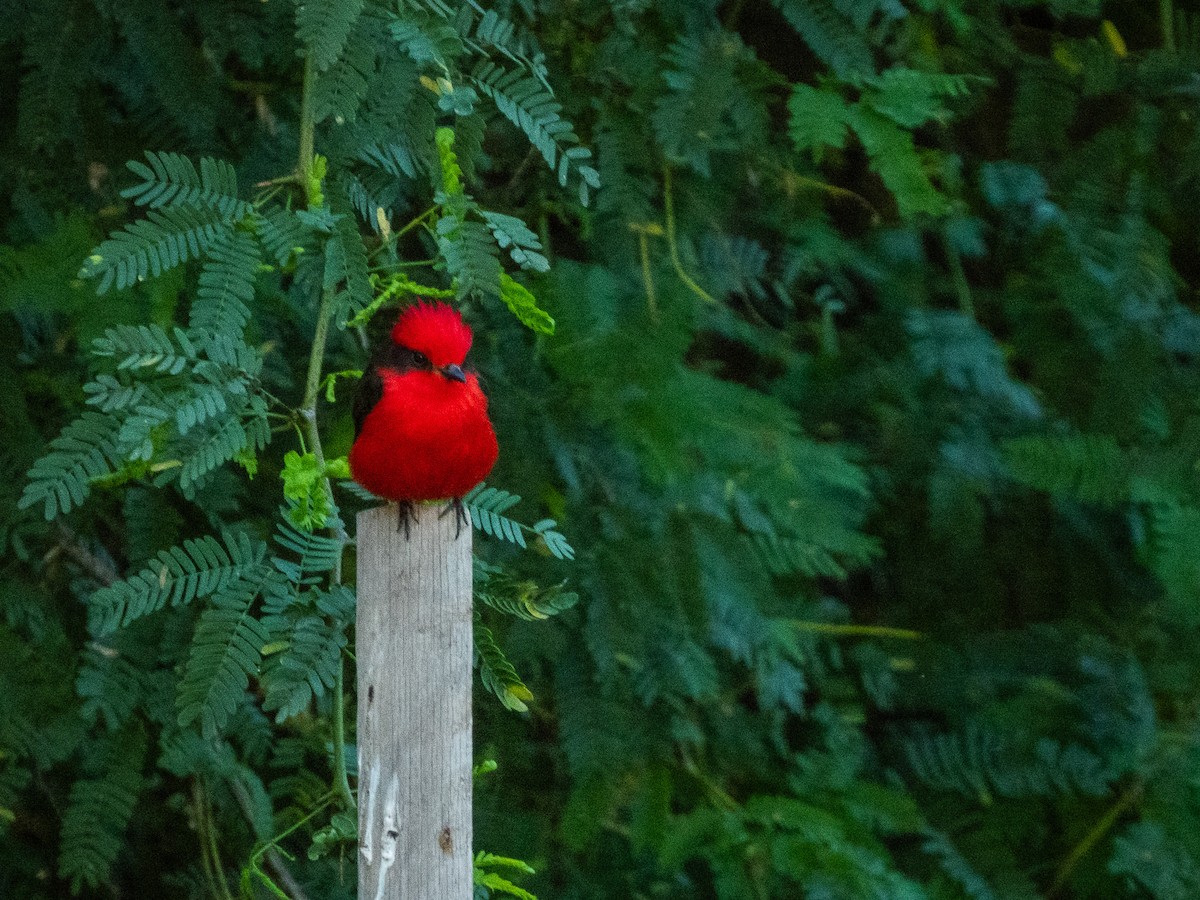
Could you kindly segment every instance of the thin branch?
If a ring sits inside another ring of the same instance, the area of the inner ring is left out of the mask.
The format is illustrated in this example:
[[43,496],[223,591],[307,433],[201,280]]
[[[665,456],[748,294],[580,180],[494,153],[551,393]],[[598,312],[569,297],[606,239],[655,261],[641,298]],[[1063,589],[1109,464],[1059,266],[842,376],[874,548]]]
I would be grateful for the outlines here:
[[800,630],[834,636],[889,638],[905,640],[921,640],[926,636],[922,633],[914,630],[883,626],[841,624],[790,619],[786,623]]
[[63,553],[101,584],[106,587],[112,585],[120,576],[111,562],[100,559],[84,545],[77,534],[60,519],[56,524],[59,535],[57,545]]
[[296,176],[300,184],[304,184],[312,168],[314,153],[315,116],[313,94],[316,73],[310,55],[305,60],[303,79],[301,114],[299,141],[298,162]]
[[1124,813],[1141,800],[1146,783],[1139,778],[1125,790],[1117,800],[1074,848],[1059,867],[1047,896],[1049,900],[1059,895],[1077,866],[1095,846],[1112,828]]
[[[323,364],[333,310],[333,289],[325,288],[322,292],[307,373],[303,404],[298,413],[307,437],[307,451],[314,455],[322,471],[326,464],[317,421],[317,408],[323,371]],[[339,662],[333,709],[335,788],[347,808],[353,808],[355,803],[346,772],[345,746],[343,665]],[[314,117],[313,88],[315,72],[310,54],[305,60],[297,176],[306,183],[312,168],[314,157]],[[334,584],[340,584],[342,579],[342,552],[350,540],[339,514],[329,525],[331,534],[340,545],[331,579]],[[330,509],[337,509],[329,476],[322,476],[322,484]],[[415,226],[428,212],[406,227]]]
[[[266,845],[265,858],[268,866],[293,900],[309,900],[308,896],[274,845]],[[230,779],[227,783],[247,822],[253,830],[254,818],[250,795],[244,784],[236,779]],[[265,840],[266,836],[256,835],[256,839]]]
[[666,223],[666,236],[670,258],[673,266],[680,280],[692,291],[703,300],[716,306],[718,301],[698,284],[685,270],[679,254],[676,238],[674,208],[672,184],[672,171],[669,165],[665,165],[663,170],[664,174],[664,208]]

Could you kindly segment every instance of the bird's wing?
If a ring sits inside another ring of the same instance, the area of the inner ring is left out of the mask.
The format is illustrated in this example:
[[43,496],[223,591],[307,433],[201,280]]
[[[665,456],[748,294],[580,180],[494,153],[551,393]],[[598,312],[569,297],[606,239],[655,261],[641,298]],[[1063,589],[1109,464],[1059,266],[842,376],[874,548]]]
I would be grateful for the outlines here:
[[374,365],[370,365],[364,372],[354,399],[352,412],[355,425],[355,439],[361,433],[364,422],[367,416],[383,396],[383,383],[378,370]]

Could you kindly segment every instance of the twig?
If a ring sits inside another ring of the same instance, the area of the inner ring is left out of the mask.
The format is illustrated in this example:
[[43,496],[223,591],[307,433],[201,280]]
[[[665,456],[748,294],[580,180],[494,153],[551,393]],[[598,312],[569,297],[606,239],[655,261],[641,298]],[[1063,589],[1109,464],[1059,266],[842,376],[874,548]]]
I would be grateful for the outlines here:
[[672,173],[669,165],[665,165],[663,170],[664,174],[664,208],[666,224],[666,236],[670,258],[673,266],[678,276],[683,283],[703,300],[711,304],[716,305],[718,301],[698,284],[684,269],[678,250],[676,238],[674,209],[672,185]]
[[[303,406],[298,412],[307,433],[307,450],[313,454],[323,472],[326,465],[316,415],[326,347],[333,310],[333,289],[325,288],[322,292],[307,374]],[[334,772],[335,788],[347,808],[354,808],[355,804],[346,773],[344,729],[344,698],[343,667],[340,660],[334,691]],[[305,61],[298,164],[298,177],[307,179],[312,168],[314,156],[313,140],[315,127],[313,97],[314,69],[310,54]],[[331,579],[334,584],[340,584],[342,576],[342,552],[350,540],[340,516],[335,515],[330,525],[331,534],[340,545]],[[332,485],[328,476],[321,476],[330,509],[336,509]],[[420,221],[428,212],[415,220]]]
[[1060,866],[1046,897],[1050,900],[1059,895],[1076,867],[1093,848],[1111,829],[1125,812],[1141,799],[1146,784],[1142,779],[1138,779],[1126,789],[1114,804],[1073,849]]
[[[303,888],[288,867],[285,861],[274,845],[268,845],[265,850],[265,858],[268,866],[293,900],[309,900]],[[254,828],[254,819],[250,796],[244,784],[235,779],[229,779],[228,784],[234,797],[242,811],[244,818]],[[257,840],[266,840],[270,836],[256,835]]]
[[59,538],[57,545],[68,557],[104,586],[111,586],[120,576],[111,563],[100,559],[83,545],[76,533],[60,519],[57,523]]

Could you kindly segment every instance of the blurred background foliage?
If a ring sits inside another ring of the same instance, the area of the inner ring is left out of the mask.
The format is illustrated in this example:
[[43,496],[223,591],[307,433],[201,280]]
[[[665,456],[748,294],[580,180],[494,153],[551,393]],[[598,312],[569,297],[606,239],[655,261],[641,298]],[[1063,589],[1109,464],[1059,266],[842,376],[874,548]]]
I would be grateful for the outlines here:
[[[476,720],[478,758],[476,848],[527,860],[538,873],[515,880],[543,898],[1188,898],[1200,896],[1200,402],[1196,211],[1200,206],[1200,8],[1190,1],[1012,0],[462,0],[125,0],[0,0],[5,89],[0,114],[0,392],[4,413],[0,605],[0,897],[269,897],[354,897],[353,815],[337,790],[334,679],[352,642],[352,595],[334,581],[325,507],[276,522],[285,471],[292,504],[324,502],[291,452],[315,336],[329,343],[323,372],[361,369],[373,331],[318,327],[330,302],[343,321],[378,297],[412,294],[401,277],[456,293],[470,321],[503,452],[491,483],[522,498],[522,521],[555,517],[576,559],[526,528],[533,554],[479,535],[480,667]],[[227,685],[201,678],[202,656],[231,614],[258,640]],[[327,457],[343,456],[351,438],[348,378],[319,407]],[[176,545],[199,597],[155,595],[159,552]],[[288,552],[250,599],[203,582],[221,553],[234,582]],[[85,408],[91,422],[35,473],[36,502],[18,509],[28,471]],[[229,161],[231,168],[154,173],[145,150]],[[104,237],[170,241],[119,272]],[[304,83],[327,176],[304,164]],[[337,484],[335,502],[351,511],[364,503]],[[142,594],[123,581],[150,565]]]

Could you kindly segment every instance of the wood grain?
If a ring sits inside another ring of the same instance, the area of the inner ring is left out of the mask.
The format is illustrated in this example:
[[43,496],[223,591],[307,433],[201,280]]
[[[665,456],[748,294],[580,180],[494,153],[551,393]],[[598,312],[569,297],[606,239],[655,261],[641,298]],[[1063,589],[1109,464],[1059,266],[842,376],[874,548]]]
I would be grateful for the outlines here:
[[439,518],[440,506],[420,506],[409,540],[398,528],[395,505],[362,512],[357,518],[357,626],[359,789],[359,900],[469,900],[472,896],[472,733],[471,710],[472,644],[472,534],[468,525],[457,538],[454,513]]

